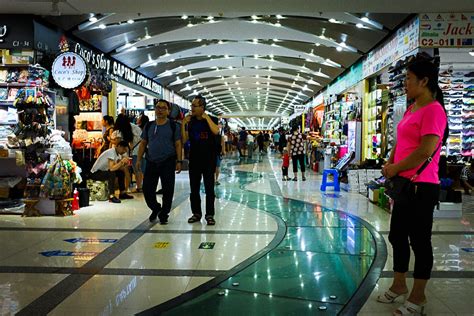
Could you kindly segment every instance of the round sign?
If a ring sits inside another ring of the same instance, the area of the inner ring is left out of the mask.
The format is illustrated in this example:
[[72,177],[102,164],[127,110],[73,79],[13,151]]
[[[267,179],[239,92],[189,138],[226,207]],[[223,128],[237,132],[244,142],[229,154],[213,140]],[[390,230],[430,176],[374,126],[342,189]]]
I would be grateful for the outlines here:
[[87,67],[85,62],[83,58],[79,55],[75,53],[71,52],[65,52],[57,56],[53,63],[52,68],[52,75],[57,84],[62,87],[68,89],[73,89],[81,85],[86,77],[87,71]]

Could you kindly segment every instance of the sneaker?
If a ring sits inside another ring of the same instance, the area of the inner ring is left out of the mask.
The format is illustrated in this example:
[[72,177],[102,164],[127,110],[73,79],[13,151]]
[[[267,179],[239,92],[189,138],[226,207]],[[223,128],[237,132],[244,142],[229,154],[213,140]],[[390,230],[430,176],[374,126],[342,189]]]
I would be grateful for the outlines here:
[[443,71],[439,73],[439,76],[442,77],[450,77],[452,74],[452,69],[448,69],[448,70]]
[[167,225],[168,223],[168,219],[166,218],[167,219],[161,218],[160,219],[160,224],[163,225]]
[[216,186],[220,185],[220,182],[218,181],[216,181],[215,185],[216,183]]
[[134,199],[134,198],[133,196],[129,195],[126,193],[121,193],[119,196],[120,199]]
[[470,72],[464,75],[466,76],[463,77],[470,78],[474,77],[474,72]]
[[192,223],[199,222],[201,220],[201,216],[194,214],[188,219],[188,223]]
[[115,196],[111,198],[109,198],[109,202],[112,203],[121,203],[121,200],[117,198]]
[[440,84],[446,84],[444,85],[451,84],[451,80],[447,78],[440,78],[439,81]]
[[464,84],[474,84],[474,78],[472,79],[471,79],[467,81],[464,82]]

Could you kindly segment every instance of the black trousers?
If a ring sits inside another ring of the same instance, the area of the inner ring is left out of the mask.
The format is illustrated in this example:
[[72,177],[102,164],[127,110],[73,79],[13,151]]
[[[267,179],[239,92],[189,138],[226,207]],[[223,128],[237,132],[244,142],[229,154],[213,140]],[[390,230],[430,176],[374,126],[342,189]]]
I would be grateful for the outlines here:
[[433,253],[431,241],[433,217],[434,208],[438,201],[439,197],[439,185],[430,183],[417,183],[416,188],[416,192],[413,200],[405,203],[399,203],[395,202],[391,217],[389,239],[393,249],[393,267],[395,272],[405,273],[409,270],[410,252],[410,244],[414,253],[415,259],[414,273],[413,277],[417,279],[430,279],[433,262]]
[[304,173],[305,171],[305,155],[303,154],[299,154],[301,155],[294,155],[292,156],[293,172],[296,174],[298,171],[298,161],[301,169],[301,172]]
[[97,172],[91,173],[89,178],[93,180],[100,181],[107,181],[108,185],[109,197],[115,194],[115,180],[117,176],[118,180],[119,188],[121,192],[125,191],[125,175],[123,171],[122,170],[112,171],[106,171],[98,170]]
[[189,175],[191,192],[190,197],[191,207],[192,213],[202,217],[200,190],[201,180],[203,177],[206,196],[206,216],[214,216],[215,212],[215,205],[214,207],[215,199],[214,185],[215,183],[215,165],[208,161],[207,162],[199,161],[190,161],[189,168]]
[[282,167],[282,176],[284,177],[286,176],[287,178],[288,174],[288,167]]
[[[143,191],[145,200],[148,207],[153,211],[157,212],[160,219],[163,220],[167,220],[171,209],[174,192],[176,163],[176,157],[171,158],[159,163],[155,163],[147,160],[143,183]],[[156,189],[160,179],[163,191],[162,206],[157,200]]]

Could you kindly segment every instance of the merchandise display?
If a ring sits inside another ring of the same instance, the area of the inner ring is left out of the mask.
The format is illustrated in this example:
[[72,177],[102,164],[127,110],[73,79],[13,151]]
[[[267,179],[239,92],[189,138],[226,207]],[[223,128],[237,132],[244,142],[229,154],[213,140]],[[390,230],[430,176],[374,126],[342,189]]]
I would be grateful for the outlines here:
[[447,68],[441,68],[439,76],[439,83],[444,95],[444,99],[448,117],[448,124],[450,132],[446,148],[446,152],[448,156],[454,156],[473,157],[474,149],[474,72],[455,69],[451,66]]

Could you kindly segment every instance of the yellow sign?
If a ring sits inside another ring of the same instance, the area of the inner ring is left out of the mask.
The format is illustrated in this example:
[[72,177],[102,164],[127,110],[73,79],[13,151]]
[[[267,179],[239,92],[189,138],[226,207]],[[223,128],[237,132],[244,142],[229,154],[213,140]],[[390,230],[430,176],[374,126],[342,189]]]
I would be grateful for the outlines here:
[[168,242],[158,242],[154,244],[154,248],[162,249],[167,248],[168,248],[168,247],[170,243]]

